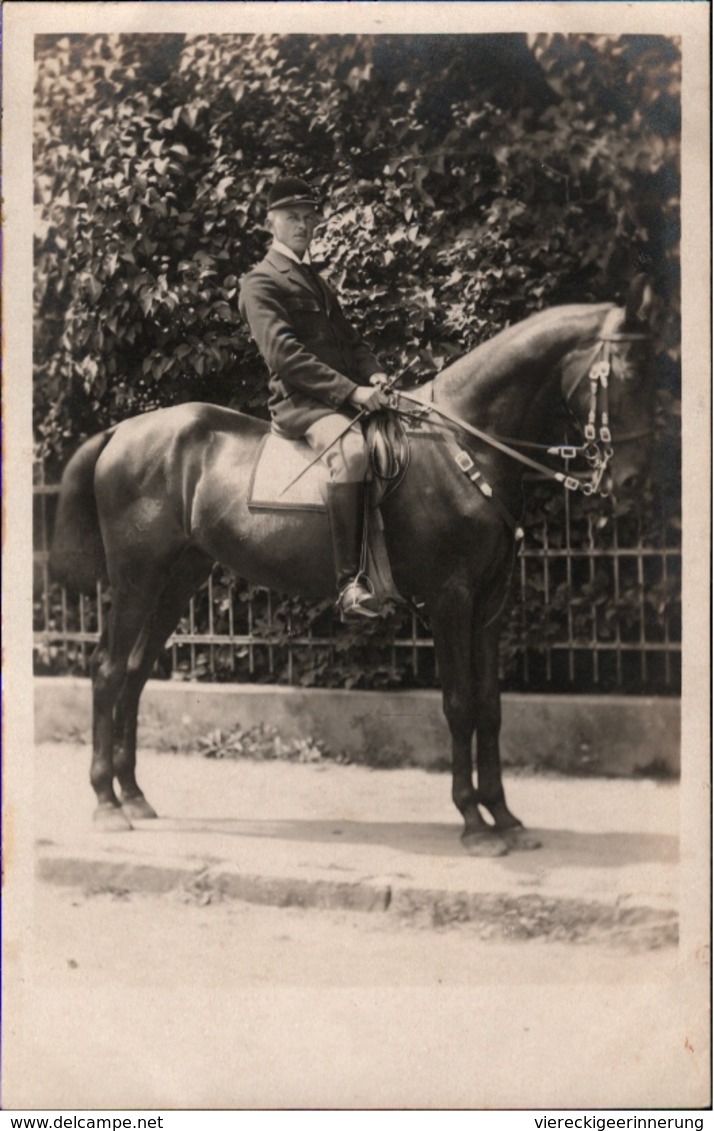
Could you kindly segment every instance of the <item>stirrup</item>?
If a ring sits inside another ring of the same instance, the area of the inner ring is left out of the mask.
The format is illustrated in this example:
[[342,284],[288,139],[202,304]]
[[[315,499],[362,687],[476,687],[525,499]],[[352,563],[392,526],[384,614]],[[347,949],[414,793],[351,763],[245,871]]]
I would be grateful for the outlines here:
[[371,580],[363,573],[359,573],[354,577],[349,579],[339,591],[336,607],[340,614],[342,620],[364,618],[375,618],[379,616],[378,603]]

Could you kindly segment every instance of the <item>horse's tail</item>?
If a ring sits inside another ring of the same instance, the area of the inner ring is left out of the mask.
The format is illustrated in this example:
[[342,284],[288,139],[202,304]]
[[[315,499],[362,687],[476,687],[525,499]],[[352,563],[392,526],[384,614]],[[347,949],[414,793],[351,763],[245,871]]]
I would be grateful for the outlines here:
[[114,429],[108,429],[84,442],[68,463],[61,480],[59,498],[49,556],[50,576],[74,593],[95,594],[97,582],[108,580],[105,553],[101,533],[94,489],[94,473],[98,459],[113,434]]

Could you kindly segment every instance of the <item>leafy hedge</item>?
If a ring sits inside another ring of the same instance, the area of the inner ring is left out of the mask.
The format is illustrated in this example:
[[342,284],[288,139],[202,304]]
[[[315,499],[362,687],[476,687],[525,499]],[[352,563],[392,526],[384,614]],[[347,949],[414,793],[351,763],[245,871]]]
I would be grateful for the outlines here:
[[43,452],[63,458],[83,435],[142,409],[197,397],[259,412],[265,404],[265,373],[236,310],[237,278],[261,256],[266,240],[261,228],[267,184],[281,170],[305,174],[323,191],[327,220],[318,246],[351,314],[393,371],[416,359],[423,375],[435,371],[508,323],[552,303],[617,298],[634,268],[649,267],[662,304],[661,384],[676,395],[678,248],[679,55],[676,43],[660,37],[384,36],[40,36],[37,53],[36,426]]
[[[265,415],[266,373],[237,311],[238,278],[262,255],[268,239],[261,226],[268,184],[281,172],[309,177],[325,199],[325,219],[316,248],[349,313],[393,373],[408,366],[426,378],[501,328],[553,303],[621,298],[633,271],[648,270],[658,298],[660,421],[657,478],[667,540],[679,522],[679,43],[660,36],[407,35],[403,36],[91,35],[37,37],[35,426],[39,452],[51,478],[81,439],[112,422],[153,407],[197,398]],[[533,514],[538,521],[553,503],[535,495]],[[540,612],[543,597],[534,592],[532,613]]]

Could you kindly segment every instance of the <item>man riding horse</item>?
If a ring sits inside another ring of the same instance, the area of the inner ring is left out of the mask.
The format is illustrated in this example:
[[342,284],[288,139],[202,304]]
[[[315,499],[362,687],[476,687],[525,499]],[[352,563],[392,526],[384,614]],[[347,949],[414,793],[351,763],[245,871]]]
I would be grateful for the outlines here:
[[[500,757],[499,622],[514,559],[524,466],[535,468],[568,489],[637,499],[646,476],[654,424],[654,387],[650,357],[652,290],[642,276],[629,287],[623,307],[607,302],[546,308],[480,344],[406,399],[418,405],[416,420],[438,418],[440,441],[413,445],[407,474],[381,504],[386,546],[396,588],[421,597],[430,618],[451,739],[452,797],[464,820],[463,844],[475,856],[493,856],[539,844],[506,804]],[[93,750],[90,774],[97,801],[97,827],[118,832],[155,815],[136,779],[138,708],[144,685],[191,598],[219,562],[252,584],[321,601],[332,591],[333,568],[323,513],[266,513],[249,505],[255,464],[269,427],[264,421],[200,401],[154,410],[115,424],[85,441],[64,470],[50,555],[51,575],[72,592],[95,594],[101,580],[111,584],[112,603],[91,663],[93,691]],[[271,371],[273,420],[289,436],[306,435],[332,468],[329,503],[343,608],[352,616],[374,615],[369,587],[360,585],[359,562],[365,454],[356,416],[382,406],[385,393],[364,385],[383,374],[378,362],[343,317],[331,290],[299,259],[307,253],[317,216],[314,198],[304,182],[282,181],[271,192],[269,223],[276,240],[267,257],[243,282],[242,307]],[[590,466],[584,480],[542,464],[517,448],[552,448],[552,412],[565,402],[583,438],[575,452]],[[325,449],[344,427],[349,439],[330,449]]]
[[275,182],[268,196],[266,226],[274,238],[265,258],[242,279],[238,306],[269,369],[269,407],[274,431],[291,439],[304,438],[331,472],[326,495],[338,592],[337,608],[343,618],[377,617],[378,604],[368,579],[360,568],[364,528],[364,483],[369,459],[360,423],[350,424],[356,412],[369,413],[387,405],[382,387],[388,379],[380,363],[345,317],[334,292],[310,263],[310,247],[318,217],[319,204],[310,186],[298,177],[282,177]]

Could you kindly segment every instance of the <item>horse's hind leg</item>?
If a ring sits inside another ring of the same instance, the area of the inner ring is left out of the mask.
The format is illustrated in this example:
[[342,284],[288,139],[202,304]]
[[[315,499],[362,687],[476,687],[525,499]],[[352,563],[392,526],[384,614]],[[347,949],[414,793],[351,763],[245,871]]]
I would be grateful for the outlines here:
[[130,665],[115,713],[115,740],[113,764],[114,773],[119,785],[122,810],[131,821],[156,818],[156,812],[146,799],[136,780],[136,763],[139,702],[142,692],[156,661],[191,597],[210,574],[214,562],[200,551],[191,549],[181,556],[161,596],[150,626],[146,643],[140,663],[133,669]]
[[135,568],[127,579],[121,577],[112,585],[112,605],[105,645],[101,641],[93,665],[93,749],[90,780],[97,796],[96,823],[102,830],[117,831],[131,828],[128,818],[122,811],[121,804],[114,791],[114,761],[115,713],[129,670],[139,668],[148,642],[149,628],[163,584],[160,570],[155,565],[153,570]]
[[102,686],[106,669],[109,662],[109,627],[105,627],[90,662],[90,671],[93,691],[92,756],[90,771],[90,780],[97,796],[98,807],[95,813],[95,820],[105,828],[115,828],[119,830],[129,827],[127,822],[120,810],[118,800],[114,794],[113,786],[112,745],[107,746],[105,736],[108,729],[107,720],[111,721],[114,711],[110,708],[108,712],[103,709],[103,696],[96,691]]
[[131,821],[155,818],[157,814],[145,797],[136,780],[136,754],[139,699],[153,667],[163,641],[154,647],[153,623],[139,667],[128,671],[120,697],[115,709],[114,726],[113,774],[119,785],[121,806],[125,816]]

